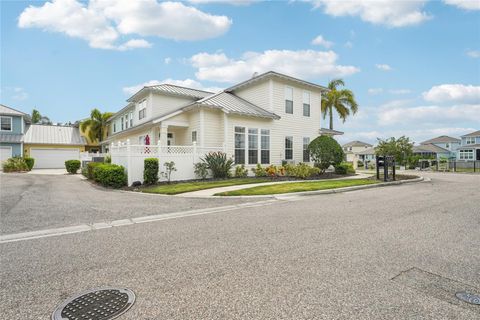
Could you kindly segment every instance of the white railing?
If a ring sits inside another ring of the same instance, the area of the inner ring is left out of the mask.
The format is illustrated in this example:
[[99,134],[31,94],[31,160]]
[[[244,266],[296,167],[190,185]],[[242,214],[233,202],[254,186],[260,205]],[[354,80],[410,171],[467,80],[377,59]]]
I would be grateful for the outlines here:
[[[165,171],[164,163],[173,161],[177,170],[172,173],[171,180],[184,180],[195,179],[194,168],[194,164],[200,161],[208,152],[225,152],[225,147],[200,147],[195,144],[191,146],[173,146],[151,145],[135,145],[131,144],[127,143],[111,144],[110,149],[111,161],[115,164],[121,165],[126,169],[128,177],[128,185],[130,185],[135,181],[143,182],[144,160],[147,158],[159,158],[159,173]],[[164,180],[163,175],[159,174],[160,180]]]

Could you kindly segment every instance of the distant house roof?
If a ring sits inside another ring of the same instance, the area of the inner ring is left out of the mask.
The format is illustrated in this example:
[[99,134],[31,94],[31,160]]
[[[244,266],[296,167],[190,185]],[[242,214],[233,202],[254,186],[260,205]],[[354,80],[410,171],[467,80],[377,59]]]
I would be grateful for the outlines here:
[[322,135],[330,136],[339,135],[343,135],[344,133],[344,132],[331,129],[323,128],[322,127],[319,131],[319,134]]
[[375,148],[373,147],[366,149],[356,153],[359,155],[375,155]]
[[187,97],[195,99],[201,99],[205,97],[209,96],[213,94],[213,92],[204,91],[175,85],[169,84],[158,84],[160,85],[148,86],[144,87],[126,101],[129,102],[135,101],[136,97],[143,92],[147,91],[154,92],[164,93],[174,95]]
[[446,149],[439,147],[433,144],[426,144],[424,145],[414,146],[412,149],[413,153],[449,153],[450,151]]
[[188,106],[184,107],[185,111],[195,106],[202,106],[216,108],[220,109],[230,114],[238,114],[247,116],[251,116],[275,119],[279,119],[281,118],[277,115],[261,108],[239,97],[229,93],[225,92],[219,92],[219,93],[212,95],[197,101]]
[[10,134],[0,133],[0,142],[7,143],[18,143],[22,142],[22,134]]
[[343,147],[349,147],[360,146],[365,147],[363,146],[372,147],[372,145],[368,143],[363,142],[355,140],[356,141],[352,141],[347,143],[342,146]]
[[85,138],[81,136],[80,132],[78,127],[65,126],[45,125],[39,125],[33,124],[28,126],[26,132],[24,136],[24,143],[37,144],[48,144],[71,145],[87,145]]
[[0,114],[2,115],[6,115],[23,116],[28,116],[27,114],[12,108],[6,106],[2,104],[0,104]]
[[328,88],[317,84],[306,81],[293,77],[287,75],[272,71],[268,71],[259,75],[256,75],[251,78],[233,86],[226,89],[225,92],[229,92],[245,87],[252,85],[256,82],[261,81],[267,79],[271,77],[281,78],[282,79],[287,80],[301,84],[319,90],[324,91],[328,91]]
[[476,131],[475,131],[471,133],[461,136],[462,137],[473,137],[480,136],[480,130]]
[[462,141],[459,139],[455,138],[443,135],[432,139],[421,142],[420,143],[421,145],[439,143],[446,143],[455,142],[459,143]]

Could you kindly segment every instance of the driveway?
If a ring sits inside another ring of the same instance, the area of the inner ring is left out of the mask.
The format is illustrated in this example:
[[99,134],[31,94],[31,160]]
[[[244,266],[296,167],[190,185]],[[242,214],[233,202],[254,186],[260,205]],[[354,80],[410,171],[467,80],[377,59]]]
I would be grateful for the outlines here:
[[[455,292],[465,290],[480,293],[480,175],[428,174],[432,181],[412,184],[327,195],[294,198],[290,201],[278,201],[272,204],[150,222],[65,235],[6,243],[0,243],[1,266],[0,273],[1,319],[48,319],[54,308],[67,297],[90,288],[109,285],[128,287],[136,293],[137,299],[132,308],[119,319],[368,319],[460,319],[471,320],[480,319],[480,307],[461,302],[455,298]],[[120,209],[134,204],[115,198],[117,193],[95,190],[88,194],[99,193],[107,203],[99,211],[98,202],[89,210],[100,215],[109,206]],[[69,178],[62,186],[82,185]],[[42,200],[34,196],[32,206],[42,206]],[[43,197],[53,202],[48,192],[42,192]],[[79,203],[65,191],[61,195]],[[42,187],[32,184],[25,187],[29,190]],[[50,183],[49,191],[61,192]]]
[[85,224],[151,215],[234,204],[255,201],[242,199],[193,199],[156,195],[110,190],[93,185],[88,181],[82,180],[80,175],[16,174],[1,174],[0,175],[0,206],[1,210],[0,219],[0,234],[14,233],[74,225]]

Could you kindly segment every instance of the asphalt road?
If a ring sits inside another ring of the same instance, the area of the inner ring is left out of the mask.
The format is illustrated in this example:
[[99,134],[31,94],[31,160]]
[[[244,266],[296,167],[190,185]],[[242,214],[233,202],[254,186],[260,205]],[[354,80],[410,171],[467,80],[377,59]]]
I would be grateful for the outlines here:
[[[268,205],[99,230],[55,237],[0,244],[1,264],[0,319],[47,319],[56,306],[66,297],[89,288],[118,285],[130,288],[137,294],[137,300],[133,307],[119,319],[466,319],[480,319],[480,307],[460,302],[453,297],[458,290],[480,291],[480,175],[430,174],[431,182],[299,198]],[[37,206],[47,207],[53,196],[38,200]],[[8,224],[11,220],[1,220]]]

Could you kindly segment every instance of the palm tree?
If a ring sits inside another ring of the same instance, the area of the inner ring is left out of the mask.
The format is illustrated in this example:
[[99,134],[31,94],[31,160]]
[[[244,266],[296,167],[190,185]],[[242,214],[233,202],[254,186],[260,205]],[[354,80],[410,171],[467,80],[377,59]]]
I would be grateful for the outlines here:
[[102,141],[105,137],[107,128],[107,120],[114,114],[110,112],[101,113],[98,109],[94,108],[91,112],[90,119],[81,122],[80,127],[82,131],[88,134],[88,137],[91,142],[97,141],[98,142]]
[[328,113],[329,117],[329,129],[333,130],[333,109],[337,112],[340,118],[345,122],[346,118],[351,114],[349,113],[355,114],[358,110],[358,105],[356,101],[353,93],[351,90],[345,89],[337,90],[337,87],[341,86],[345,86],[344,81],[341,79],[330,80],[328,87],[329,91],[322,93],[322,100],[321,109],[324,119],[325,119]]

